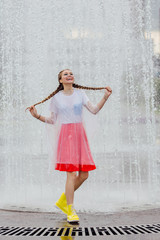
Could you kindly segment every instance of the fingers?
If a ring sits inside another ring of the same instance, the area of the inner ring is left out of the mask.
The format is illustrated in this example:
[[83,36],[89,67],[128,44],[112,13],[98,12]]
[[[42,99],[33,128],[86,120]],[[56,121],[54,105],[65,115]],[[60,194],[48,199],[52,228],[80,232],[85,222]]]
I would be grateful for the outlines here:
[[28,109],[30,111],[35,109],[35,106],[33,105],[31,106],[26,108],[25,111]]
[[29,110],[29,111],[34,110],[35,110],[35,106],[33,105],[32,105]]
[[109,91],[110,92],[112,92],[112,90],[108,85],[105,89]]
[[110,91],[111,91],[113,90],[109,87],[106,88]]

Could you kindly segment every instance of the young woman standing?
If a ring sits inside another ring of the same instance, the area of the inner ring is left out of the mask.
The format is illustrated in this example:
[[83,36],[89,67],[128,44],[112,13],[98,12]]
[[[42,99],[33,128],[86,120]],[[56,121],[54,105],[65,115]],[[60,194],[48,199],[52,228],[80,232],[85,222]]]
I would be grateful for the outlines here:
[[[33,116],[43,122],[51,124],[55,124],[57,120],[60,125],[61,125],[59,135],[57,141],[57,151],[56,158],[55,169],[61,171],[65,171],[67,174],[67,178],[65,188],[65,193],[62,193],[60,199],[56,202],[56,206],[60,208],[67,216],[67,221],[71,223],[79,221],[79,218],[73,206],[74,198],[74,193],[88,177],[88,172],[92,170],[96,169],[91,153],[86,134],[82,121],[82,112],[83,106],[87,108],[91,113],[96,114],[104,105],[108,98],[112,93],[112,89],[109,87],[98,88],[86,87],[78,85],[74,83],[74,75],[70,69],[66,69],[61,71],[58,76],[59,85],[57,89],[46,98],[42,101],[27,108]],[[93,90],[98,90],[105,89],[105,93],[103,97],[97,105],[93,105],[89,100],[86,94],[82,89]],[[50,107],[51,116],[48,118],[44,116],[39,115],[35,107],[37,105],[44,102],[51,98]]]

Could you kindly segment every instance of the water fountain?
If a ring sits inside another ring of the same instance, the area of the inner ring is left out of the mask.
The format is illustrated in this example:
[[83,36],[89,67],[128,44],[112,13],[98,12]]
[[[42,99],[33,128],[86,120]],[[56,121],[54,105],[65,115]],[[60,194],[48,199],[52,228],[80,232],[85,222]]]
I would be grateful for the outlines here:
[[[160,178],[159,174],[160,166],[158,151],[159,147],[156,143],[156,124],[154,110],[154,95],[152,54],[153,46],[150,34],[151,26],[151,4],[149,0],[119,1],[107,0],[109,1],[70,0],[66,2],[62,0],[34,1],[2,0],[0,10],[1,37],[0,41],[1,51],[1,78],[0,87],[1,91],[0,142],[1,153],[0,162],[0,208],[7,209],[18,209],[36,211],[55,211],[54,203],[64,189],[65,174],[54,171],[48,174],[48,160],[44,124],[24,112],[25,108],[45,98],[58,86],[57,75],[59,71],[65,68],[73,69],[77,83],[88,86],[110,86],[114,92],[104,107],[97,116],[99,124],[95,139],[90,143],[97,170],[90,173],[90,177],[81,189],[77,191],[75,199],[76,208],[83,211],[114,211],[118,209],[147,207],[159,204],[160,190]],[[91,101],[97,103],[104,93],[100,91],[86,91]],[[48,104],[46,103],[37,107],[38,112],[44,114]],[[87,197],[83,194],[87,192]]]

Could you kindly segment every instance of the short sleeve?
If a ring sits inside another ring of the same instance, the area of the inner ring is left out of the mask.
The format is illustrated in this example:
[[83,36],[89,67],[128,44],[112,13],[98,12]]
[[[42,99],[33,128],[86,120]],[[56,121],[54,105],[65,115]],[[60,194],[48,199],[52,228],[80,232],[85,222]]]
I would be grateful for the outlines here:
[[81,89],[82,95],[82,101],[83,105],[85,105],[86,107],[88,100],[89,102],[89,99],[85,92],[82,90]]
[[54,113],[57,114],[57,112],[56,101],[54,97],[52,97],[49,105],[49,111]]

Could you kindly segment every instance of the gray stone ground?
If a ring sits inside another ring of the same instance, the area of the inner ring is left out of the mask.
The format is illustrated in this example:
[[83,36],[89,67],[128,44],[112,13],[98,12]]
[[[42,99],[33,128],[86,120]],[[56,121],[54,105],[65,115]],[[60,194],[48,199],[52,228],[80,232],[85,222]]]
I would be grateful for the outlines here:
[[[67,223],[65,215],[61,213],[40,213],[12,211],[0,210],[0,226],[17,227],[51,227],[56,228],[69,227],[73,228],[74,227],[98,227],[121,226],[126,226],[154,224],[160,224],[160,208],[156,208],[152,209],[137,211],[131,211],[112,213],[113,214],[105,213],[98,213],[92,214],[82,213],[78,214],[80,218],[80,222],[79,226],[72,226]],[[128,240],[144,240],[142,239],[149,240],[160,240],[160,232],[158,233],[153,233],[124,235],[124,236],[120,235],[112,236],[114,235],[105,236],[107,235],[99,236],[87,236],[65,237],[65,238],[54,236],[44,236],[40,237],[30,236],[4,236],[0,234],[0,239],[44,239],[58,239],[67,240],[74,239],[72,240],[79,239],[107,239],[111,240],[115,239],[119,240],[123,239]]]

